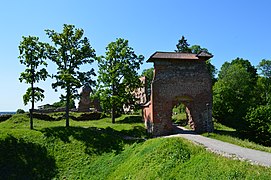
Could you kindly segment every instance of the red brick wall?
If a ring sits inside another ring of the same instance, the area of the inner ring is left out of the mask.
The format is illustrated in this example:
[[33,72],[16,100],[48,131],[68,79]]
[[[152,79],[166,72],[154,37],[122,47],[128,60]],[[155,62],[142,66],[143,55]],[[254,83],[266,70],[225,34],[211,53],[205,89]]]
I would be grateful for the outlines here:
[[[173,128],[171,120],[173,107],[181,102],[185,104],[190,113],[189,118],[189,123],[196,132],[204,132],[212,130],[211,116],[212,100],[212,82],[204,60],[167,60],[161,59],[154,62],[155,73],[152,87],[151,104],[143,109],[143,117],[148,124],[147,129],[155,135],[161,135],[170,133]],[[208,108],[206,104],[209,104]]]

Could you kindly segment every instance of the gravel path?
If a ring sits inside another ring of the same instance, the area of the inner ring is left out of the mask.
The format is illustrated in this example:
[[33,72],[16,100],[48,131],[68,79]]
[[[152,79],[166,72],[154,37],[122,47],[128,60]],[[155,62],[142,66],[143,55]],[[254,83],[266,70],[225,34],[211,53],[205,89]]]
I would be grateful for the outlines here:
[[236,159],[249,161],[250,163],[264,166],[271,167],[271,153],[269,153],[261,151],[242,147],[228,143],[213,139],[196,134],[193,131],[185,130],[180,127],[177,127],[180,129],[178,134],[167,136],[165,137],[182,137],[186,139],[190,140],[198,144],[202,145],[207,149],[213,152],[224,156],[229,157]]

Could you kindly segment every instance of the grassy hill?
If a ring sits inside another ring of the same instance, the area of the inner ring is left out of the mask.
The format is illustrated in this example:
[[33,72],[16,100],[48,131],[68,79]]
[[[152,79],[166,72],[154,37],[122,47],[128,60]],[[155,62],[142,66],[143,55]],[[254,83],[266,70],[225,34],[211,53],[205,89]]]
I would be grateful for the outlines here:
[[0,179],[111,179],[270,179],[271,175],[271,168],[250,165],[249,163],[225,158],[206,151],[204,148],[195,145],[186,140],[179,138],[160,138],[145,140],[147,137],[141,118],[137,116],[123,116],[117,119],[116,124],[111,124],[109,118],[98,120],[80,122],[71,120],[71,127],[65,128],[65,124],[64,120],[56,121],[47,121],[34,119],[34,124],[35,130],[28,130],[28,123],[29,120],[26,114],[21,115],[16,115],[0,124]]

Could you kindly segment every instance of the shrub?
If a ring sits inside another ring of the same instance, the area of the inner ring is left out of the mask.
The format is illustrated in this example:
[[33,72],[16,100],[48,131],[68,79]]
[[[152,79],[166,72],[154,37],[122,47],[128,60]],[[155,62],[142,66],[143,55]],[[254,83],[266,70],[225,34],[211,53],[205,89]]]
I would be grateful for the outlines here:
[[247,132],[249,135],[251,139],[264,145],[271,146],[271,106],[259,106],[259,107],[251,109],[249,111],[246,116],[246,120],[248,123]]
[[0,115],[0,122],[6,121],[8,119],[12,117],[12,115],[10,114],[6,114],[4,115]]
[[70,116],[71,119],[79,121],[94,120],[96,120],[101,119],[102,115],[102,113],[100,112],[93,112],[89,113],[84,113],[79,116],[80,117]]
[[17,109],[16,114],[24,114],[26,112],[22,109]]
[[61,120],[61,118],[58,119],[57,117],[57,119],[49,115],[41,113],[33,113],[33,117],[41,120],[50,121],[54,121]]

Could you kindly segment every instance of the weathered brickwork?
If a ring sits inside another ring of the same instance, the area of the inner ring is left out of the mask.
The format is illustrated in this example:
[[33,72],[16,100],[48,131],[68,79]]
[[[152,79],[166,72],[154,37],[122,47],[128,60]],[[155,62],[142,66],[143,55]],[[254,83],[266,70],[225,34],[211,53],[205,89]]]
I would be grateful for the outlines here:
[[198,133],[213,131],[212,116],[212,83],[210,75],[208,72],[205,61],[213,56],[206,53],[197,54],[181,53],[167,53],[157,52],[152,55],[148,61],[154,63],[154,78],[152,84],[152,88],[151,101],[143,109],[143,116],[147,128],[149,132],[156,136],[170,133],[172,131],[173,127],[171,120],[173,107],[181,102],[186,106],[186,112],[188,116],[190,126]]

